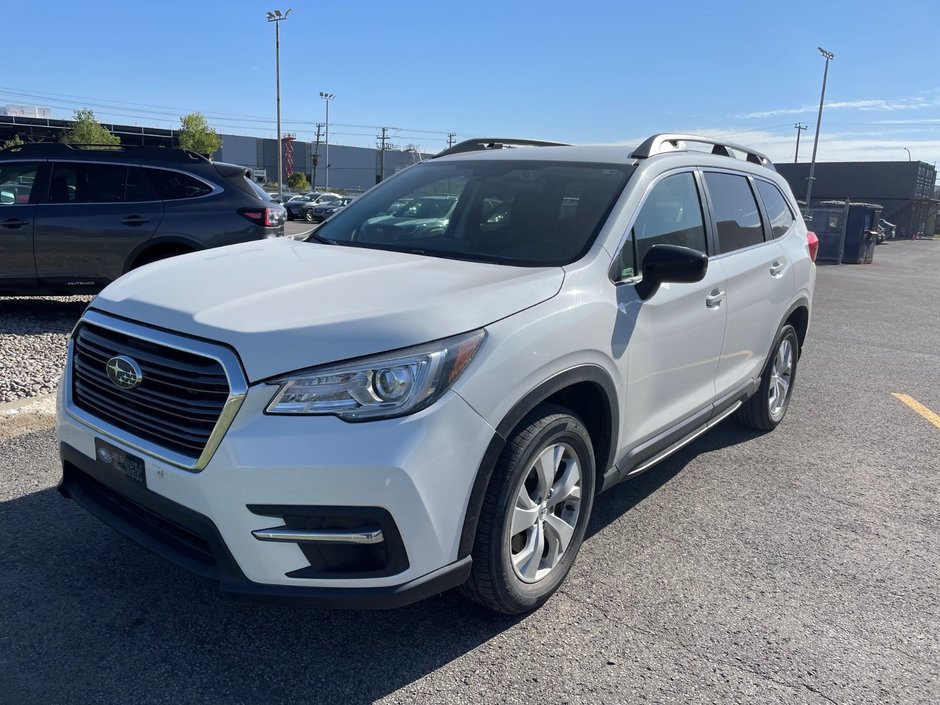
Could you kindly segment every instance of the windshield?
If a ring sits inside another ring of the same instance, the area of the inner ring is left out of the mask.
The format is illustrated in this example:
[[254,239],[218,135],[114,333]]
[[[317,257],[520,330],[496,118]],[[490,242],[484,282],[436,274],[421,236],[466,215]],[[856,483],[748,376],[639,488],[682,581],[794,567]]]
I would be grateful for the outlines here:
[[500,160],[462,160],[458,162],[427,162],[411,167],[342,209],[316,231],[316,240],[342,245],[387,249],[451,258],[485,261],[524,266],[566,265],[581,256],[591,244],[634,167],[626,165],[567,162]]

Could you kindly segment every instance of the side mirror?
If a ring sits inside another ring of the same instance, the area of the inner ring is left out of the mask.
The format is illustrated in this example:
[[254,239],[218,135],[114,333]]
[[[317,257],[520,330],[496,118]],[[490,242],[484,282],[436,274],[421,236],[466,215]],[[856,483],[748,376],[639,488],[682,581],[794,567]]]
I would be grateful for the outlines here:
[[10,205],[15,203],[16,198],[14,192],[4,191],[0,191],[0,204],[6,205]]
[[636,291],[642,300],[649,299],[658,289],[660,284],[668,282],[689,283],[701,281],[707,272],[708,258],[705,253],[690,248],[673,245],[654,245],[647,252],[642,263],[643,279],[636,286]]

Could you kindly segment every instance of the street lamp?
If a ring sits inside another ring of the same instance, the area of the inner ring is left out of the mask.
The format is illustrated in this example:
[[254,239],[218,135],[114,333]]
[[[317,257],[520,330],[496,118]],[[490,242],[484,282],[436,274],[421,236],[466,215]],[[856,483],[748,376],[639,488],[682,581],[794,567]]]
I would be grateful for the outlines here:
[[319,95],[325,102],[326,107],[325,130],[325,154],[326,158],[325,173],[325,190],[329,191],[329,168],[330,164],[329,153],[329,106],[331,101],[335,98],[335,94],[321,91]]
[[283,167],[282,162],[283,156],[281,126],[280,93],[279,68],[279,23],[287,18],[292,10],[288,9],[285,14],[278,10],[269,11],[266,13],[267,21],[275,23],[276,45],[276,106],[277,120],[278,182],[279,197],[283,200]]
[[908,156],[909,162],[912,161],[911,154],[910,150],[908,148],[904,147],[903,149],[907,152]]
[[834,54],[818,46],[818,49],[825,60],[824,75],[816,127],[810,170],[808,180],[806,198],[806,204],[809,208],[813,184],[816,158],[821,122],[827,79],[829,62],[834,59]]

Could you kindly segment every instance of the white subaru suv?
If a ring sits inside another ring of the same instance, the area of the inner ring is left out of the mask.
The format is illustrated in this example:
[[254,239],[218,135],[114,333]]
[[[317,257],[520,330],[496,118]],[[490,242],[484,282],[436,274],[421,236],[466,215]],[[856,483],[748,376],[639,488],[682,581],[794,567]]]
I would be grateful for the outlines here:
[[[303,241],[284,239],[231,246],[157,262],[124,275],[95,298],[73,331],[58,403],[58,434],[63,470],[61,491],[118,531],[187,569],[216,580],[227,595],[351,607],[394,607],[454,588],[494,610],[514,614],[537,608],[554,593],[576,560],[597,494],[648,468],[733,413],[745,425],[771,431],[787,411],[809,322],[815,275],[815,235],[808,233],[789,188],[766,157],[748,148],[698,136],[655,135],[633,150],[619,146],[573,146],[527,140],[473,139],[402,171],[356,200]],[[381,223],[391,207],[433,195],[456,201],[439,223]]]

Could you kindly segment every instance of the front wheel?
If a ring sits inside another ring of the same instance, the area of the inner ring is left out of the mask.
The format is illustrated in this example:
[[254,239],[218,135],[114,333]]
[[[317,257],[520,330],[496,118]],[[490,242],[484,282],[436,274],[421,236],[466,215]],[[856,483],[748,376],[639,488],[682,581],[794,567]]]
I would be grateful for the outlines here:
[[306,221],[311,223],[315,222],[315,220],[314,215],[312,210],[308,210],[304,212],[304,217]]
[[761,378],[759,389],[740,409],[737,415],[738,423],[760,430],[769,431],[774,429],[782,420],[789,405],[795,380],[799,355],[799,341],[795,329],[790,324],[782,326],[775,339],[771,358],[767,363]]
[[472,555],[473,561],[470,577],[462,589],[464,595],[486,607],[505,614],[525,613],[542,605],[556,591],[567,575],[580,549],[590,516],[595,488],[595,461],[589,434],[583,423],[566,408],[550,404],[542,404],[530,413],[511,435],[495,467],[482,507]]

